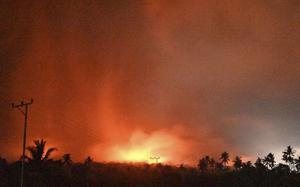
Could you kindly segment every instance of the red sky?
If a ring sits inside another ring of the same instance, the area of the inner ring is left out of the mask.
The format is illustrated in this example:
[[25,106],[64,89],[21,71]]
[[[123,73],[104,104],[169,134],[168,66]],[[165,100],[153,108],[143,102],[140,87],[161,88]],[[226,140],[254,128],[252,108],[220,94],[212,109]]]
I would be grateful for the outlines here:
[[191,163],[204,154],[216,154],[226,150],[232,153],[252,157],[260,156],[268,152],[279,153],[288,144],[299,148],[300,76],[299,54],[300,44],[299,30],[300,6],[299,0],[256,0],[252,1],[232,0],[219,1],[215,0],[164,1],[127,1],[117,2],[92,0],[71,2],[52,1],[32,2],[2,2],[0,14],[1,22],[0,107],[0,156],[16,158],[21,154],[22,115],[9,107],[12,101],[34,98],[35,102],[30,108],[28,141],[38,138],[45,138],[50,145],[58,147],[58,154],[69,152],[75,159],[80,160],[89,155],[98,160],[126,160],[127,156],[140,151],[155,155],[159,155],[167,161],[178,163]]

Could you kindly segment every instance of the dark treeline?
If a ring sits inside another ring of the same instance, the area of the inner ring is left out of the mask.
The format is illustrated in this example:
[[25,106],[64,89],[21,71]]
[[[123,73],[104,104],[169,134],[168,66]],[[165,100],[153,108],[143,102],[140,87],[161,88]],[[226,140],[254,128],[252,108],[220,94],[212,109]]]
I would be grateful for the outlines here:
[[[161,164],[151,164],[141,163],[137,164],[115,163],[102,163],[94,162],[91,157],[87,157],[83,163],[77,163],[73,162],[70,154],[65,154],[61,159],[55,160],[51,159],[51,153],[57,149],[53,148],[45,149],[46,142],[43,140],[38,141],[34,141],[34,145],[27,148],[29,155],[26,156],[25,171],[25,186],[28,187],[114,187],[155,187],[163,186],[178,187],[228,187],[268,187],[285,186],[287,187],[300,186],[300,156],[296,157],[295,151],[290,145],[283,152],[282,158],[283,163],[276,164],[274,156],[271,152],[263,158],[258,158],[254,164],[249,161],[245,162],[238,156],[231,158],[228,152],[223,152],[218,159],[207,156],[200,159],[198,163],[198,167],[178,166],[173,166]],[[17,161],[9,164],[5,159],[0,157],[0,187],[12,187],[20,185],[20,175],[21,161]],[[232,165],[228,166],[229,161],[232,161]]]

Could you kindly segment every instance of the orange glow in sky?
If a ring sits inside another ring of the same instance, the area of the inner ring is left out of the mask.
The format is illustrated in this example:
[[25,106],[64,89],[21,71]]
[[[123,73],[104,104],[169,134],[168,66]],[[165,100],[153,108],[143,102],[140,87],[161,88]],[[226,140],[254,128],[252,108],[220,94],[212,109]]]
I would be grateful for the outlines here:
[[136,130],[132,135],[128,143],[123,144],[114,146],[110,151],[109,155],[115,160],[127,162],[139,162],[156,163],[155,159],[151,159],[151,157],[159,157],[158,162],[168,162],[172,160],[172,152],[169,150],[176,150],[176,143],[180,146],[180,140],[176,137],[163,131],[159,131],[148,134],[140,130]]
[[151,152],[149,148],[145,147],[134,147],[130,149],[122,149],[117,150],[117,155],[119,158],[119,160],[127,162],[143,162],[152,163],[156,163],[156,160],[152,158],[157,157],[159,157],[158,162],[161,163],[165,161],[165,158],[163,157],[151,155]]
[[56,153],[59,157],[68,152],[76,162],[90,156],[96,161],[155,162],[151,157],[160,157],[159,162],[180,164],[185,163],[197,163],[202,156],[213,155],[218,158],[220,153],[227,150],[232,156],[241,155],[246,158],[264,155],[273,150],[279,152],[287,145],[299,145],[300,77],[300,35],[299,12],[300,4],[295,1],[264,1],[260,0],[248,1],[237,0],[211,1],[165,1],[106,1],[92,0],[87,3],[80,1],[52,1],[46,0],[29,3],[25,1],[16,1],[1,4],[1,34],[0,79],[0,156],[12,160],[18,160],[21,155],[23,127],[23,116],[11,108],[11,103],[34,98],[34,103],[29,109],[27,139],[27,145],[31,145],[33,140],[43,138],[47,141],[47,146],[59,148]]
[[[154,131],[149,133],[141,130],[135,130],[131,135],[128,141],[121,142],[113,142],[111,146],[104,146],[100,144],[94,147],[94,151],[91,155],[95,155],[98,160],[97,155],[102,155],[105,151],[105,157],[100,159],[112,161],[129,162],[164,163],[186,163],[190,161],[187,159],[182,161],[182,158],[186,158],[185,156],[189,149],[191,149],[191,143],[185,140],[178,134],[173,130],[169,130],[161,129],[163,130]],[[103,152],[103,146],[105,149]],[[154,158],[158,158],[157,160]]]

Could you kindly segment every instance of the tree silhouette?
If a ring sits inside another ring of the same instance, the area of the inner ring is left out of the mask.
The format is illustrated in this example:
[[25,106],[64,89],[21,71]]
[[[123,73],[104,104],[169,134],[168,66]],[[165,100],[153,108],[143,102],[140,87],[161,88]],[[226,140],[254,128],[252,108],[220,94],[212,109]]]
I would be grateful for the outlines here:
[[290,172],[291,171],[289,166],[285,164],[280,163],[275,167],[272,169],[278,174],[284,176],[284,175],[288,175]]
[[64,154],[62,158],[63,158],[62,161],[63,165],[71,166],[69,165],[71,165],[73,161],[72,162],[71,155],[69,154]]
[[233,161],[234,163],[233,165],[237,171],[238,170],[242,167],[243,162],[242,164],[242,162],[241,157],[238,156],[237,155]]
[[206,172],[208,169],[209,164],[210,160],[209,156],[205,156],[205,157],[199,160],[198,167],[201,172]]
[[216,165],[217,163],[214,158],[211,158],[209,161],[209,168],[210,166],[211,170],[215,170],[216,169]]
[[39,142],[39,140],[35,140],[34,143],[36,145],[27,147],[27,149],[29,152],[30,153],[30,157],[27,156],[27,158],[30,162],[37,163],[41,163],[48,160],[50,156],[53,151],[58,150],[55,148],[51,148],[47,149],[47,151],[45,150],[46,140],[45,142],[42,138]]
[[220,157],[220,161],[222,166],[226,167],[226,166],[229,161],[229,153],[227,152],[223,152]]
[[[29,163],[26,168],[26,186],[59,186],[73,187],[90,186],[171,186],[194,187],[201,185],[202,187],[223,186],[243,186],[247,187],[260,186],[270,186],[274,187],[291,186],[300,186],[300,157],[293,158],[296,171],[291,172],[290,167],[284,163],[280,163],[275,166],[274,155],[270,153],[262,159],[257,157],[254,168],[250,161],[244,163],[239,155],[233,159],[233,165],[228,166],[229,156],[227,152],[222,153],[220,161],[216,162],[211,156],[205,156],[199,160],[198,171],[195,167],[175,166],[162,163],[156,166],[148,164],[112,163],[105,162],[101,163],[93,161],[91,157],[87,157],[84,162],[72,164],[71,154],[64,154],[62,159],[56,160],[48,159],[52,151],[47,154],[47,150],[45,150],[45,140],[41,141],[35,141],[35,145],[31,149],[32,154],[30,159],[39,161],[40,165]],[[18,186],[18,181],[20,162],[8,163],[0,157],[0,187],[5,186]],[[288,148],[285,152],[293,157],[290,150],[294,150]],[[212,170],[218,168],[220,170]]]
[[259,156],[254,164],[257,169],[266,169],[266,167],[263,163],[263,161]]
[[300,156],[297,157],[299,158],[295,159],[294,163],[295,161],[295,166],[297,171],[300,172]]
[[294,158],[295,150],[292,150],[294,149],[290,146],[287,146],[286,150],[281,153],[283,153],[282,160],[285,161],[289,166],[291,170],[293,168],[291,168],[294,163]]
[[7,163],[6,159],[5,159],[0,156],[0,168],[6,166],[7,164]]
[[84,164],[84,165],[89,166],[93,163],[93,159],[89,156],[85,159]]
[[248,162],[242,163],[242,168],[244,169],[248,169],[253,167],[252,162],[250,161],[246,161]]
[[268,167],[272,169],[275,165],[276,161],[275,163],[275,159],[274,154],[270,153],[266,156],[265,156],[263,160],[262,161],[266,167]]

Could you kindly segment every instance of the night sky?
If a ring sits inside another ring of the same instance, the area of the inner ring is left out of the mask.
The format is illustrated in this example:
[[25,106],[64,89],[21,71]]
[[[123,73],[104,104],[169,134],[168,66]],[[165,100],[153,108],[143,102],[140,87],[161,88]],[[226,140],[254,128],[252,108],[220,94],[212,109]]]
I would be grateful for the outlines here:
[[300,149],[300,0],[190,0],[186,1],[172,0],[72,1],[4,1],[0,5],[0,155],[9,159],[18,159],[21,154],[23,118],[19,111],[11,108],[11,103],[33,98],[34,102],[29,111],[28,143],[35,139],[44,138],[50,146],[58,147],[57,156],[70,152],[75,160],[81,160],[90,155],[97,161],[129,160],[137,154],[159,155],[163,161],[175,163],[194,163],[202,156],[208,154],[215,155],[226,150],[233,155],[237,154],[250,159],[272,152],[277,156],[288,144]]

